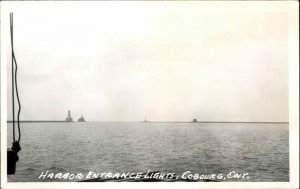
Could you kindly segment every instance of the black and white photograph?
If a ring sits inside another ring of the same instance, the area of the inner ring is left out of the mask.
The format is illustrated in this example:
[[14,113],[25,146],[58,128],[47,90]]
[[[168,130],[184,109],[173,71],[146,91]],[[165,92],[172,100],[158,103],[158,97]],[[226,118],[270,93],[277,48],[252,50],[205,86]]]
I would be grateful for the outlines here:
[[1,188],[203,188],[299,188],[299,33],[299,3],[295,1],[1,1]]

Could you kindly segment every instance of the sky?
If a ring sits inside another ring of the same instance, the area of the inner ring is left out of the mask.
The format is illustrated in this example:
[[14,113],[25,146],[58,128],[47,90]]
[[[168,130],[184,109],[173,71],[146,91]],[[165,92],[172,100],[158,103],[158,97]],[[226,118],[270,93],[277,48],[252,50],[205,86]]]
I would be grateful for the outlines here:
[[[194,118],[203,121],[288,121],[288,9],[283,2],[193,2],[91,2],[23,2],[7,4],[6,11],[14,11],[14,40],[15,52],[18,63],[18,84],[22,109],[20,119],[25,120],[63,120],[67,115],[67,111],[71,110],[73,118],[77,120],[81,114],[89,121],[141,121],[146,116],[149,121],[190,121]],[[11,86],[10,73],[11,55],[8,35],[7,42],[7,109],[8,120],[12,119],[11,106]],[[8,22],[2,29],[9,31]]]

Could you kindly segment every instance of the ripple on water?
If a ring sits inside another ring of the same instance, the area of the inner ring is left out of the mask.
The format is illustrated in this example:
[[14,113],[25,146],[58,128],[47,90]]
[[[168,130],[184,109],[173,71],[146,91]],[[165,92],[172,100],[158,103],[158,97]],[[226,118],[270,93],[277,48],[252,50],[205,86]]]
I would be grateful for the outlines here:
[[[22,150],[20,154],[20,160],[17,165],[17,175],[8,177],[10,181],[40,181],[36,178],[42,171],[63,172],[86,172],[90,170],[101,171],[121,172],[150,170],[181,173],[188,170],[199,173],[226,173],[233,170],[248,172],[250,177],[249,181],[289,181],[289,170],[288,125],[280,124],[219,124],[157,123],[95,122],[88,122],[83,124],[47,123],[23,123]],[[11,132],[8,132],[8,139],[11,139]]]

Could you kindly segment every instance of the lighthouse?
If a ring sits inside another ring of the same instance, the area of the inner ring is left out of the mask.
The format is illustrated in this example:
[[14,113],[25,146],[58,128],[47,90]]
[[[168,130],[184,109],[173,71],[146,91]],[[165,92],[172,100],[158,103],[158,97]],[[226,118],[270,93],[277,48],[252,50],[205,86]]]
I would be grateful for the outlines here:
[[73,122],[73,119],[72,119],[70,110],[68,110],[68,114],[66,120],[68,122]]

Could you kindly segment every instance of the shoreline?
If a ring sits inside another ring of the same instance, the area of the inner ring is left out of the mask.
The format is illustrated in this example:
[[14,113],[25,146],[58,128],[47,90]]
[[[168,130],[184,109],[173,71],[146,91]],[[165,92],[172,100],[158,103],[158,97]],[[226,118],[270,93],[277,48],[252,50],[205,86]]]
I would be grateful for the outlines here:
[[[189,121],[191,122],[183,121],[146,121],[148,122],[142,121],[89,121],[92,122],[132,122],[149,123],[189,123],[193,124],[202,123],[240,123],[245,124],[249,123],[256,124],[289,124],[289,122],[260,122],[242,121],[199,121],[195,122]],[[20,123],[52,123],[50,122],[57,123],[73,123],[77,121],[69,122],[71,121],[59,120],[21,120]],[[7,123],[13,123],[13,121],[9,120],[8,119]],[[16,120],[15,123],[17,122]]]
[[192,124],[201,123],[244,123],[261,124],[289,124],[289,122],[257,122],[241,121],[199,121],[195,122],[189,121],[191,122],[187,122],[181,121],[183,122],[177,121],[150,121],[144,122],[146,121],[142,121],[140,122],[149,123],[194,123]]

